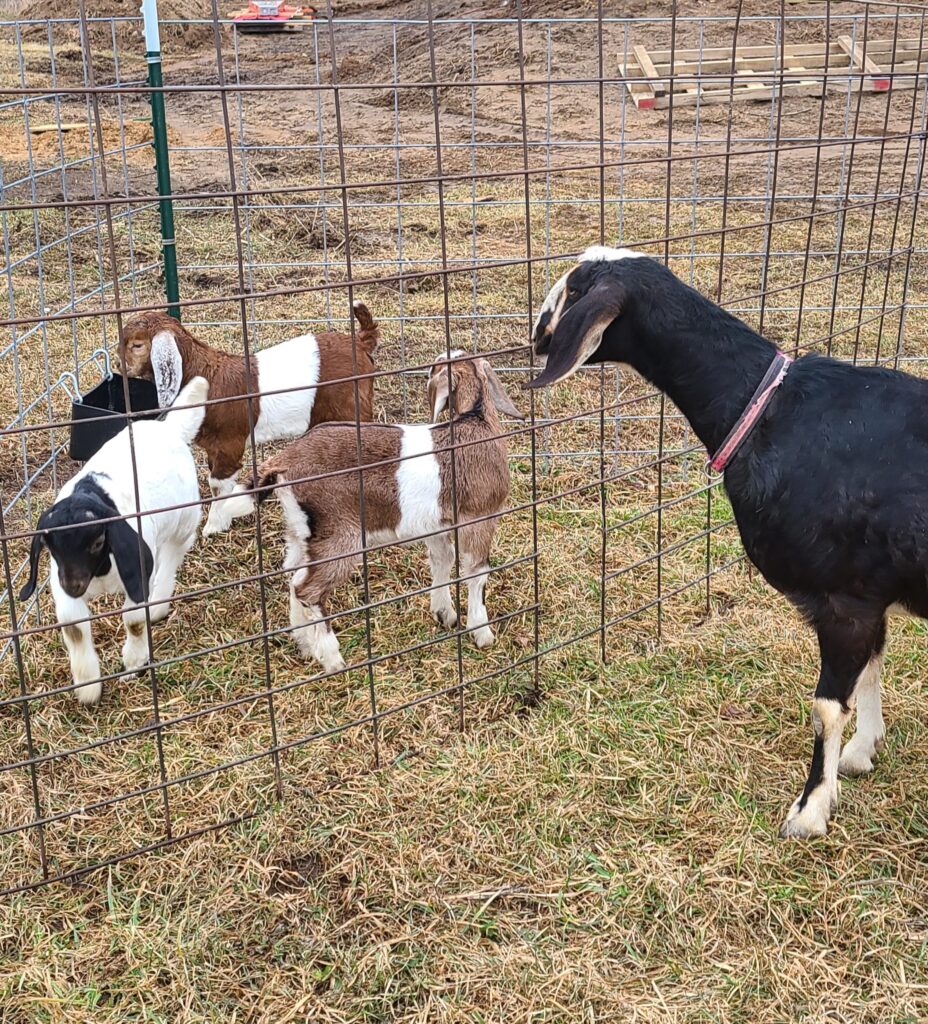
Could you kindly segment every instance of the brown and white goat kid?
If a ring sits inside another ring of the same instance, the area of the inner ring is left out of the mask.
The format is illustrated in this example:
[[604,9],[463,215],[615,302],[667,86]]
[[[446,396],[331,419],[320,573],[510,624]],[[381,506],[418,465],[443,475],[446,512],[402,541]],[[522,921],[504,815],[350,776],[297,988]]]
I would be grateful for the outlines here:
[[[338,332],[309,333],[256,352],[251,358],[249,383],[244,357],[223,352],[201,342],[175,319],[159,312],[146,312],[126,321],[119,343],[119,361],[126,376],[154,379],[162,408],[171,405],[180,389],[196,375],[208,379],[211,402],[254,394],[251,404],[256,444],[300,436],[312,425],[329,421],[370,421],[373,417],[373,379],[368,375],[357,382],[360,409],[356,416],[351,335]],[[245,399],[210,404],[195,443],[207,452],[210,489],[214,499],[230,496],[242,464],[249,433],[249,417]],[[378,327],[364,303],[354,302],[354,313],[360,328],[356,333],[357,374],[370,374],[374,368],[373,355],[379,339]],[[233,518],[248,514],[254,509],[251,495],[240,495],[234,500],[213,500],[203,532],[204,537],[228,529]]]
[[[432,578],[431,611],[440,625],[454,629],[458,620],[449,587],[455,556],[451,528],[457,525],[462,578],[468,578],[468,626],[479,648],[494,642],[484,601],[492,538],[510,492],[507,453],[498,412],[522,420],[487,360],[456,350],[434,364],[427,384],[433,425],[364,424],[360,429],[360,462],[362,466],[366,541],[367,545],[424,540],[429,552]],[[235,490],[275,487],[286,519],[285,569],[294,570],[290,585],[290,619],[296,643],[304,655],[317,659],[328,673],[345,669],[337,638],[326,618],[330,595],[361,561],[362,539],[358,433],[355,424],[323,424],[259,466],[256,480]],[[436,423],[447,405],[451,422]]]

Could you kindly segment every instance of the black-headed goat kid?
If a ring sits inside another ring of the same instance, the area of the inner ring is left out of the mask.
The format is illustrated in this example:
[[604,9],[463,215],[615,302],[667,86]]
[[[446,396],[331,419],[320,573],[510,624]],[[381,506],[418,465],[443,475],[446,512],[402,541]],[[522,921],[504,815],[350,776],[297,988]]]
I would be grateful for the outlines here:
[[[87,599],[106,594],[126,594],[122,618],[127,632],[122,654],[125,670],[138,670],[149,661],[143,602],[151,601],[150,619],[154,624],[168,617],[178,567],[195,541],[201,514],[196,469],[190,446],[203,421],[209,383],[197,376],[181,391],[165,420],[136,422],[132,427],[140,506],[136,502],[128,427],[105,444],[61,489],[54,504],[40,516],[31,545],[29,579],[19,597],[25,601],[36,589],[41,551],[47,546],[50,556],[50,587],[70,660],[75,695],[83,704],[95,705],[101,698],[100,663],[93,643]],[[141,543],[137,528],[137,508],[141,510]]]
[[[713,467],[724,470],[724,481],[747,554],[769,583],[793,602],[817,631],[822,665],[812,707],[814,749],[807,784],[788,812],[781,835],[805,837],[824,834],[837,802],[839,773],[853,777],[870,771],[884,740],[880,682],[888,613],[897,610],[928,618],[928,383],[892,369],[855,367],[812,353],[793,362],[746,325],[681,282],[660,263],[630,251],[595,247],[555,284],[543,305],[534,330],[534,349],[547,363],[530,386],[537,388],[567,379],[583,364],[627,363],[672,398],[710,453]],[[856,707],[856,732],[841,751],[842,734]]]
[[[457,524],[462,578],[468,581],[468,626],[478,647],[486,647],[494,641],[484,601],[492,539],[510,490],[506,445],[497,411],[521,419],[487,360],[456,351],[434,364],[427,382],[433,425],[360,424],[360,453],[363,472],[359,474],[358,427],[354,424],[321,424],[258,467],[257,478],[237,489],[275,487],[285,516],[286,542],[285,568],[293,571],[290,587],[290,619],[296,642],[305,656],[316,658],[329,673],[345,669],[337,637],[326,619],[329,596],[361,560],[363,541],[368,545],[424,540],[429,552],[432,576],[431,611],[440,625],[453,629],[459,620],[448,588],[455,559],[451,528]],[[360,474],[363,478],[364,535],[362,540]],[[436,423],[447,405],[452,420]]]

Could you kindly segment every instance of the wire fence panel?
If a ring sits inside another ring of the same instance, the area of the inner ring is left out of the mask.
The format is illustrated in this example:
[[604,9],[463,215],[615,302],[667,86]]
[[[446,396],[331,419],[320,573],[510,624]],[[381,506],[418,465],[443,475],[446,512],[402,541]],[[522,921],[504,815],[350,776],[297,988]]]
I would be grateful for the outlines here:
[[[275,500],[197,544],[183,563],[170,619],[144,628],[152,660],[138,675],[118,661],[122,609],[108,599],[89,613],[103,667],[104,699],[96,709],[77,704],[47,582],[22,602],[36,520],[80,466],[68,457],[72,403],[111,375],[120,328],[135,311],[166,308],[147,68],[139,18],[74,17],[0,22],[0,222],[6,290],[0,357],[3,608],[0,672],[0,891],[61,879],[247,818],[296,787],[313,791],[349,774],[406,760],[472,723],[519,712],[543,699],[546,675],[620,672],[623,658],[664,643],[739,600],[750,574],[727,501],[690,426],[653,387],[626,368],[589,369],[544,394],[520,390],[534,372],[528,337],[547,290],[589,244],[631,247],[654,257],[794,355],[810,351],[922,373],[928,312],[922,193],[926,133],[925,10],[889,4],[821,5],[819,17],[745,14],[639,20],[606,17],[602,3],[586,17],[529,18],[517,0],[506,17],[401,20],[343,19],[324,11],[296,32],[270,35],[239,32],[215,5],[205,18],[161,23],[182,322],[202,342],[245,357],[305,332],[345,331],[354,397],[373,378],[377,422],[428,423],[427,377],[435,359],[458,348],[488,358],[527,420],[504,419],[511,490],[492,550],[487,602],[496,644],[479,650],[465,625],[435,626],[427,612],[433,592],[423,546],[384,542],[364,504],[374,469],[349,468],[359,486],[361,544],[331,559],[357,558],[361,570],[326,612],[349,667],[327,674],[300,656],[290,619],[283,518]],[[373,377],[360,371],[352,301],[364,301],[382,328]],[[475,573],[463,557],[459,492],[452,489],[453,596],[462,610]],[[259,444],[252,421],[242,467],[245,478],[281,444]],[[452,478],[467,454],[452,426]],[[130,523],[159,510],[135,506]],[[204,497],[208,468],[197,450]]]

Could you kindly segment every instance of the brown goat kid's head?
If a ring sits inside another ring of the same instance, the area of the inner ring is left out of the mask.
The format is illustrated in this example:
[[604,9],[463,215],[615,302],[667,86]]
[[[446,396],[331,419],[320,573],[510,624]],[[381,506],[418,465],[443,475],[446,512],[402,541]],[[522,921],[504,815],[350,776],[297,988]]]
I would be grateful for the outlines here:
[[470,411],[478,401],[481,390],[485,390],[495,408],[504,415],[521,421],[525,417],[513,404],[501,382],[487,359],[470,355],[460,350],[452,350],[448,356],[440,356],[433,365],[429,375],[428,394],[432,423],[437,422],[446,406],[452,415]]
[[151,312],[137,315],[125,322],[119,341],[117,361],[117,368],[128,377],[140,377],[153,380],[157,387],[160,407],[165,408],[173,403],[183,384],[183,365],[176,339],[187,333],[177,320],[165,314]]

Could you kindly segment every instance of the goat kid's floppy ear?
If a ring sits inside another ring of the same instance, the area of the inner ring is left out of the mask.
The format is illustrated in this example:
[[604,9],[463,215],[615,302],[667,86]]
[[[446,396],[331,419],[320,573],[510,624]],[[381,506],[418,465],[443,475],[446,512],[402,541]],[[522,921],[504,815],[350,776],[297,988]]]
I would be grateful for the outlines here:
[[47,524],[48,511],[40,517],[37,524],[36,531],[32,539],[30,551],[30,572],[28,580],[20,592],[19,599],[25,602],[35,591],[38,580],[38,571],[40,558],[46,535],[42,531],[43,526]]
[[449,397],[449,377],[451,373],[446,362],[434,368],[428,383],[428,394],[431,413],[431,419],[433,423],[437,422],[441,414],[448,405]]
[[142,538],[141,543],[143,566],[139,565],[139,535],[126,521],[120,520],[107,524],[107,535],[111,552],[116,562],[116,566],[127,593],[133,602],[140,603],[148,599],[149,583],[153,568],[153,558],[151,550],[147,543]]
[[490,397],[498,411],[505,415],[518,420],[524,420],[525,416],[515,406],[492,367],[487,360],[481,360],[481,366],[485,373]]
[[183,372],[181,357],[172,332],[163,329],[152,337],[151,342],[150,358],[158,394],[159,407],[166,408],[171,406],[180,392]]
[[621,314],[624,301],[624,290],[618,280],[612,279],[596,285],[559,319],[550,343],[546,363],[540,374],[527,384],[527,388],[540,388],[568,378],[596,351],[608,326]]

